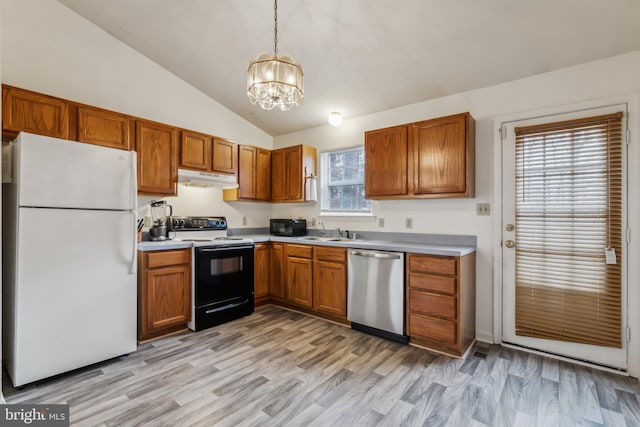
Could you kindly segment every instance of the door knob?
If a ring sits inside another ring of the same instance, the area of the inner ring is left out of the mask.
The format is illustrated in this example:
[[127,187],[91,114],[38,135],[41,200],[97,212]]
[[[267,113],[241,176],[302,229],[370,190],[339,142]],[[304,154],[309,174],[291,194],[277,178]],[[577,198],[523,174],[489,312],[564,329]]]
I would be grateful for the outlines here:
[[508,248],[513,248],[515,246],[515,242],[511,240],[507,240],[506,242],[505,240],[505,246]]

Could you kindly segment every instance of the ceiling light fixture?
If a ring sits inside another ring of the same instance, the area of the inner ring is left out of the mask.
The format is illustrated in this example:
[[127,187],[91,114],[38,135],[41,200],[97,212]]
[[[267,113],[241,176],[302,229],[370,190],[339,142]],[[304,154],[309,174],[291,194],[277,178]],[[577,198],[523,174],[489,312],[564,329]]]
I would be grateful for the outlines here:
[[254,106],[257,102],[264,110],[270,110],[277,106],[284,112],[295,106],[301,106],[304,96],[304,74],[301,65],[297,64],[289,55],[278,56],[277,21],[277,0],[274,0],[274,56],[262,52],[255,60],[250,62],[247,73],[247,95]]
[[341,125],[343,121],[343,118],[340,112],[331,112],[329,116],[328,117],[328,123],[333,126],[337,126],[336,127]]

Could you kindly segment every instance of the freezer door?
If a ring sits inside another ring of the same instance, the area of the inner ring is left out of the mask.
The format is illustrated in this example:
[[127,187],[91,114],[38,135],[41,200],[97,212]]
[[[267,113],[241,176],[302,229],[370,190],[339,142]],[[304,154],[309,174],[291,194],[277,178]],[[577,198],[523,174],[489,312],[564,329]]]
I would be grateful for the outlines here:
[[14,147],[14,175],[17,179],[20,206],[126,210],[135,209],[137,193],[136,182],[136,152],[128,151],[36,135],[21,133],[16,140]]
[[136,274],[130,274],[131,250],[135,235],[132,223],[132,213],[124,211],[95,211],[19,208],[17,278],[15,297],[14,324],[15,341],[12,356],[14,362],[9,373],[16,386],[135,351],[137,344],[137,301]]

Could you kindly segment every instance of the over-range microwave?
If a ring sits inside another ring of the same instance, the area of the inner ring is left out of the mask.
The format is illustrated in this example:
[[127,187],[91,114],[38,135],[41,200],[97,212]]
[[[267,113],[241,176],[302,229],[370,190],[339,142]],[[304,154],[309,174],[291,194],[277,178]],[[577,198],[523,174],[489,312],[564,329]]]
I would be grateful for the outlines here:
[[307,228],[305,219],[270,219],[270,233],[271,235],[292,237],[297,236],[302,236],[307,234]]

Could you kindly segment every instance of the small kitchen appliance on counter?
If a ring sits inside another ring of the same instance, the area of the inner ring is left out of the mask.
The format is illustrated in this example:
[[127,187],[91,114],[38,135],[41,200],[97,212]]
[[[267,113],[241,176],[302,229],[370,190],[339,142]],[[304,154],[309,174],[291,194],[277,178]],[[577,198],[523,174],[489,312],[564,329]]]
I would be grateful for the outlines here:
[[167,220],[172,214],[172,206],[167,204],[167,202],[162,200],[155,200],[150,202],[151,208],[150,208],[153,225],[149,231],[151,241],[160,241],[167,240]]
[[191,319],[187,326],[192,330],[198,331],[251,314],[254,310],[254,255],[253,240],[234,236],[227,236],[227,221],[225,217],[171,217],[171,226],[175,241],[187,241],[193,243],[193,259],[191,303],[192,310]]
[[307,227],[305,219],[270,219],[270,234],[272,235],[290,237],[303,236],[307,234]]

